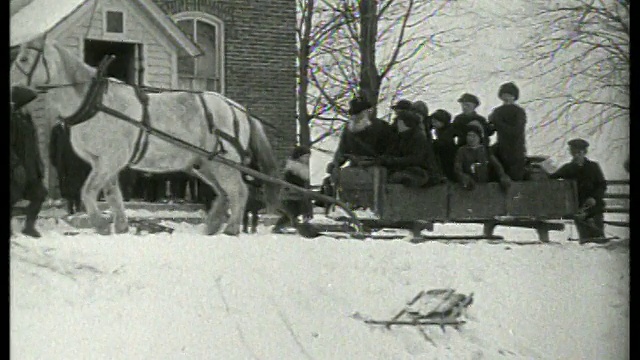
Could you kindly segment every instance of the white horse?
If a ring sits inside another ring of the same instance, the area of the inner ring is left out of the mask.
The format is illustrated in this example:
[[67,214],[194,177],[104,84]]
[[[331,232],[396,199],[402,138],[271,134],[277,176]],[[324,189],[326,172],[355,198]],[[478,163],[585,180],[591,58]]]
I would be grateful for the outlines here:
[[[134,87],[113,79],[105,80],[104,89],[92,88],[92,82],[97,70],[87,65],[78,57],[56,44],[41,38],[22,45],[10,70],[11,84],[18,85],[50,87],[48,99],[56,114],[66,119],[83,107],[83,102],[100,92],[97,102],[116,112],[101,111],[85,114],[87,119],[71,126],[70,137],[72,145],[77,154],[93,167],[82,188],[82,198],[93,226],[99,234],[110,234],[110,222],[100,215],[97,205],[97,195],[102,189],[113,213],[115,233],[128,233],[128,224],[118,180],[118,173],[126,167],[153,173],[182,171],[195,175],[211,186],[217,195],[206,218],[207,234],[216,234],[226,222],[225,234],[236,235],[240,232],[248,191],[240,171],[230,165],[229,161],[247,164],[249,155],[255,157],[262,173],[272,176],[277,175],[277,163],[261,122],[248,115],[242,107],[217,93],[169,92],[150,94],[142,98]],[[265,187],[265,200],[270,211],[276,208],[279,186],[267,183]],[[227,162],[222,164],[201,151],[195,151],[189,146],[201,148]],[[170,136],[169,140],[148,131],[149,127]]]

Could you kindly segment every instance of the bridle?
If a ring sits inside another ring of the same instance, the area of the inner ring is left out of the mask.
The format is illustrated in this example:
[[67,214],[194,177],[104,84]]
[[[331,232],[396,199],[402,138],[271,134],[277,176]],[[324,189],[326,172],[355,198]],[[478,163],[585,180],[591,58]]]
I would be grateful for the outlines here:
[[78,82],[63,84],[50,84],[51,80],[51,75],[48,62],[45,56],[44,48],[40,48],[29,46],[25,48],[28,49],[33,50],[37,52],[36,59],[31,67],[27,72],[20,64],[20,57],[14,60],[15,65],[18,70],[27,77],[27,86],[31,86],[33,76],[39,63],[42,62],[46,75],[46,80],[43,85],[39,85],[35,87],[38,91],[38,92],[43,93],[50,89],[69,87],[72,87],[83,84],[88,83],[88,81],[82,82]]
[[46,79],[45,84],[49,84],[51,79],[48,64],[44,53],[44,49],[38,48],[31,46],[25,48],[28,49],[33,50],[37,52],[36,59],[31,67],[27,72],[21,65],[21,59],[19,56],[15,61],[15,65],[17,69],[27,77],[27,86],[31,86],[33,76],[39,64],[41,61],[46,73]]

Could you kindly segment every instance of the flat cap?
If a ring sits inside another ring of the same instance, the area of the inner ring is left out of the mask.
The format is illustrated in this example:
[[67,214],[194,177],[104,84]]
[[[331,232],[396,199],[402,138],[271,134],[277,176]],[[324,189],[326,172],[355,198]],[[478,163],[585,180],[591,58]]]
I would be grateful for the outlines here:
[[573,139],[568,142],[569,147],[579,149],[586,149],[589,147],[589,143],[583,139],[577,138],[578,139]]
[[465,103],[465,102],[469,103],[473,103],[477,106],[476,107],[480,105],[480,102],[478,98],[474,95],[468,93],[464,93],[458,100],[458,102]]

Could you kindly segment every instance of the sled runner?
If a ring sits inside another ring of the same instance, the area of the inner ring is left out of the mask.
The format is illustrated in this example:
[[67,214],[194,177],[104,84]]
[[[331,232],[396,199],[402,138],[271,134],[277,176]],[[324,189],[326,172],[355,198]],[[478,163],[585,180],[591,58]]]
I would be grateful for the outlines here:
[[362,320],[365,324],[379,326],[383,326],[387,329],[391,329],[392,326],[412,326],[417,328],[426,340],[433,343],[432,339],[426,334],[423,328],[427,326],[439,326],[444,333],[446,326],[450,326],[459,331],[461,325],[465,324],[466,309],[473,303],[473,292],[468,295],[456,292],[454,289],[434,289],[426,291],[421,291],[411,300],[392,318],[388,320],[378,320],[366,318],[359,314],[352,315],[354,319]]

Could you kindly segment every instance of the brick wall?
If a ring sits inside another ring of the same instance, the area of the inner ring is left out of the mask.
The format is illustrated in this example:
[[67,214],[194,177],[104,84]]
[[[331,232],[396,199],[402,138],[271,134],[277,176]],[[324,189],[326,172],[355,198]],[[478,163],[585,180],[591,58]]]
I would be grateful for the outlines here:
[[266,120],[277,127],[278,131],[265,127],[281,165],[296,143],[296,40],[295,36],[296,16],[296,7],[295,0],[153,0],[169,15],[185,11],[199,11],[211,14],[222,20],[225,27],[225,95],[245,106],[255,115]]

